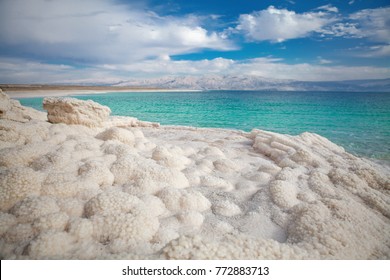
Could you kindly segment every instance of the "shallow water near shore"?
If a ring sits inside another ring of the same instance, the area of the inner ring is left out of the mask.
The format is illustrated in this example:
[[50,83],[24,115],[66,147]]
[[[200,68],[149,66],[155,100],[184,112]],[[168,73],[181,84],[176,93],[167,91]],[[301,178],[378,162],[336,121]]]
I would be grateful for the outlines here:
[[[390,161],[390,93],[326,92],[271,92],[249,91],[204,91],[202,92],[140,92],[95,94],[76,97],[80,99],[91,99],[99,103],[110,107],[113,115],[133,116],[139,119],[147,121],[158,122],[164,125],[178,125],[235,129],[249,131],[254,128],[295,135],[307,131],[317,133],[344,147],[348,151],[361,156],[382,160]],[[24,98],[20,100],[23,105],[42,110],[42,98]]]

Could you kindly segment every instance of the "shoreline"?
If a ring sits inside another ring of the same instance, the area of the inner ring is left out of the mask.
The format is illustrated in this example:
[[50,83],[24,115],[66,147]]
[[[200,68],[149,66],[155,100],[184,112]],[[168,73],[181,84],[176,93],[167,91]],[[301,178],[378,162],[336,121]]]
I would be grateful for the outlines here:
[[0,85],[1,89],[12,98],[28,98],[51,97],[61,97],[83,95],[101,94],[110,93],[120,93],[143,92],[199,92],[202,90],[182,89],[173,89],[151,88],[118,87],[110,86],[68,86],[34,85]]
[[[90,90],[77,90],[77,86],[54,90],[52,86],[47,86],[44,90],[40,90],[39,87],[31,87],[32,91],[30,92],[20,90],[25,87],[20,87],[19,89],[9,88],[10,91],[7,92],[11,98],[19,99],[22,103],[29,104],[28,99],[34,100],[34,98],[55,97],[73,97],[84,96],[83,99],[91,99],[95,100],[100,99],[100,96],[108,93],[115,93],[110,99],[116,96],[119,98],[132,98],[132,92],[141,97],[144,93],[152,92],[155,98],[164,98],[162,92],[179,92],[179,96],[186,96],[185,93],[200,92],[196,90],[187,90],[171,89],[167,90],[161,89],[136,89],[108,87],[103,90],[101,87],[88,87]],[[390,165],[390,159],[386,153],[386,149],[380,149],[376,142],[375,143],[377,148],[369,152],[361,148],[348,145],[343,139],[337,138],[337,134],[334,138],[331,137],[335,135],[324,135],[336,143],[342,146],[348,151],[357,156],[363,157],[367,159],[377,161],[383,164]],[[170,122],[165,122],[164,125],[187,126],[192,126],[196,128],[219,128],[236,130],[240,130],[248,132],[257,127],[254,125],[242,127],[238,126],[220,126],[207,123],[209,124],[182,123],[173,121],[170,118]],[[271,131],[292,135],[296,135],[305,131],[315,132],[323,135],[318,131],[309,128],[305,130],[288,132],[284,131],[279,131],[276,129],[271,129]],[[114,115],[127,115],[122,112],[115,112]],[[159,119],[145,118],[150,121],[159,121]],[[42,111],[42,107],[34,107],[34,108]],[[33,101],[38,105],[39,100]],[[128,95],[120,95],[123,93]],[[187,95],[191,98],[191,94]],[[95,88],[100,88],[98,89],[92,90]],[[268,129],[263,127],[266,131]]]

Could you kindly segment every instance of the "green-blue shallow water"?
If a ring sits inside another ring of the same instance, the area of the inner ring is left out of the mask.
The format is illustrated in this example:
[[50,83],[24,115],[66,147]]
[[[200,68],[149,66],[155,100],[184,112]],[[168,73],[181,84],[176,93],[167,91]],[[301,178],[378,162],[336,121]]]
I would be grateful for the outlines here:
[[[202,92],[150,92],[112,93],[82,96],[76,96],[80,99],[90,99],[111,108],[113,115],[132,116],[147,121],[159,122],[164,125],[181,125],[201,127],[211,127],[235,129],[249,131],[254,128],[295,135],[307,131],[317,133],[344,147],[348,151],[359,155],[389,161],[390,157],[390,93],[325,92],[271,92],[249,91],[204,91]],[[20,100],[22,105],[29,106],[42,110],[42,98],[25,98]]]

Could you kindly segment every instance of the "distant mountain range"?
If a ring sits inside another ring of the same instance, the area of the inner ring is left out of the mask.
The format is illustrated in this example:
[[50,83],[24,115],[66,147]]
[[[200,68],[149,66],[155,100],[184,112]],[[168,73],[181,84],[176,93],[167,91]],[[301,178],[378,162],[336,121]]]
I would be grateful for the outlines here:
[[320,82],[273,79],[256,76],[244,75],[205,75],[203,76],[171,76],[159,78],[143,79],[133,79],[119,82],[111,85],[114,86],[139,87],[152,88],[175,89],[200,90],[251,90],[274,91],[361,91],[390,92],[390,79],[372,80],[359,80],[337,81],[326,81]]

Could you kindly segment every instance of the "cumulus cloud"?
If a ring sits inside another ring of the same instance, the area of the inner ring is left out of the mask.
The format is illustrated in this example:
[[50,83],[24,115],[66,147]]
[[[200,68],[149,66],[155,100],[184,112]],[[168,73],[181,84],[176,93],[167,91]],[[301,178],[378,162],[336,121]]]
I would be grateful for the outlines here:
[[265,10],[257,11],[250,14],[242,14],[239,18],[239,23],[235,29],[229,29],[244,34],[249,41],[265,41],[282,42],[291,39],[307,37],[315,33],[323,37],[363,38],[373,42],[382,43],[381,50],[373,49],[371,56],[379,55],[377,56],[384,56],[387,52],[387,46],[390,42],[390,7],[371,9],[365,9],[343,17],[339,13],[338,8],[328,4],[315,9],[316,12],[309,12],[300,14],[286,9],[278,9],[272,6]]
[[360,32],[356,23],[346,22],[338,22],[321,30],[321,36],[325,37],[326,36],[336,37],[351,38],[362,38],[362,36],[358,34],[360,33]]
[[355,55],[362,57],[381,57],[390,55],[389,53],[390,35],[390,7],[385,8],[365,9],[352,14],[345,18],[343,20],[332,25],[327,26],[321,31],[324,36],[328,36],[348,38],[356,38],[365,39],[372,44],[375,43],[375,46],[364,47],[360,47],[351,52]]
[[203,49],[226,50],[233,48],[232,44],[215,32],[210,32],[201,26],[201,20],[194,15],[177,17],[161,16],[153,12],[138,9],[127,5],[119,4],[110,0],[80,0],[56,1],[34,0],[29,1],[17,0],[5,0],[0,2],[0,38],[2,44],[28,54],[41,55],[52,58],[73,59],[77,61],[97,61],[104,62],[134,61],[163,54],[172,55],[191,53]]
[[385,8],[369,9],[362,10],[353,14],[349,17],[352,21],[356,22],[359,26],[358,31],[356,32],[358,36],[370,38],[371,40],[379,42],[390,42],[390,7]]
[[[300,14],[284,9],[278,9],[270,5],[266,10],[256,11],[250,14],[242,14],[239,18],[239,23],[236,29],[244,34],[249,40],[258,41],[271,40],[269,41],[281,42],[290,39],[305,37],[314,32],[318,32],[326,25],[334,21],[334,19],[326,12],[312,12]],[[327,10],[332,9],[334,12],[334,7],[326,6]]]
[[326,34],[341,37],[367,38],[372,41],[379,42],[390,42],[390,7],[386,8],[366,9],[352,14],[347,17],[341,21],[329,26],[322,31]]

